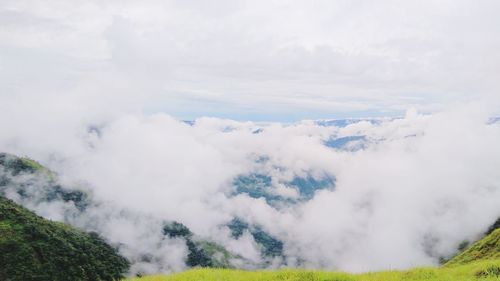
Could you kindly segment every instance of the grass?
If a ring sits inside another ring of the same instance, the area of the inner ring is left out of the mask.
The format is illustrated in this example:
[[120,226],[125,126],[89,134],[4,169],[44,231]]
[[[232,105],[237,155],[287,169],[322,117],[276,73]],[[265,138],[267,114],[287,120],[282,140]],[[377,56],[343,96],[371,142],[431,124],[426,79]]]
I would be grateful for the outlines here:
[[500,259],[498,260],[491,260],[479,261],[464,265],[450,266],[438,268],[418,268],[405,271],[388,271],[359,274],[351,274],[339,272],[313,271],[294,269],[289,269],[274,271],[248,271],[225,269],[195,269],[170,275],[159,275],[136,278],[126,279],[126,281],[396,281],[403,280],[450,281],[471,281],[475,280],[486,281],[500,280]]
[[475,243],[467,249],[445,264],[447,266],[465,264],[474,261],[482,259],[493,259],[500,260],[500,228],[495,230],[485,237]]
[[47,176],[50,181],[54,181],[57,179],[57,175],[53,172],[47,168],[36,161],[26,157],[23,157],[19,158],[19,162],[20,161],[22,166],[28,167],[29,170],[40,173],[46,176]]

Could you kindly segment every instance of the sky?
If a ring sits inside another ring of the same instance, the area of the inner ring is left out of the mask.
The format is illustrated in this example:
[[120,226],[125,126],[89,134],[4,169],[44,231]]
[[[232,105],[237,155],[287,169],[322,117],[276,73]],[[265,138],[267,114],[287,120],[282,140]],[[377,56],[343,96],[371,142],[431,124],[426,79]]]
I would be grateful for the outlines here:
[[433,113],[459,104],[482,100],[498,100],[500,65],[500,20],[496,13],[500,8],[499,1],[239,1],[222,0],[208,3],[204,1],[27,1],[1,0],[0,5],[0,96],[3,106],[18,105],[44,107],[51,112],[55,106],[78,112],[143,112],[147,114],[163,112],[180,119],[192,119],[207,116],[240,120],[289,122],[305,119],[360,117],[402,116],[408,108],[417,108],[420,112]]

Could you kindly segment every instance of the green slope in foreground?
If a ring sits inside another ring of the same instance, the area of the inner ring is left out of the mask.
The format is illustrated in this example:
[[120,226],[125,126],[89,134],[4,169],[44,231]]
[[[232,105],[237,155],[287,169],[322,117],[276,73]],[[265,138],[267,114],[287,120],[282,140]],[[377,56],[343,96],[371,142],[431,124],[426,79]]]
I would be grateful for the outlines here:
[[488,235],[482,239],[478,241],[468,248],[461,253],[456,256],[444,265],[449,266],[464,264],[479,260],[488,260],[495,259],[500,260],[500,228],[495,230]]
[[500,260],[486,260],[465,265],[437,268],[419,268],[406,271],[390,271],[360,274],[351,274],[336,272],[293,270],[267,271],[246,271],[223,269],[196,269],[176,274],[165,276],[149,276],[141,278],[127,279],[127,281],[279,281],[386,281],[397,281],[402,280],[415,281],[419,280],[436,281],[471,281],[475,280],[486,281],[500,280]]

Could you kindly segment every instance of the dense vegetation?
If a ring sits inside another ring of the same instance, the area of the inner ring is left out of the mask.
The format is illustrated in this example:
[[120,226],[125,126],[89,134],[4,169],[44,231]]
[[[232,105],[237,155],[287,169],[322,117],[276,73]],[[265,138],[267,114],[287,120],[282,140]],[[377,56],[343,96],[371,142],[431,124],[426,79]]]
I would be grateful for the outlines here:
[[498,218],[493,225],[490,226],[486,233],[486,235],[487,235],[500,228],[500,218]]
[[166,223],[163,228],[163,234],[171,238],[185,239],[188,250],[188,255],[186,261],[186,265],[193,267],[198,267],[196,266],[204,267],[231,268],[231,259],[237,258],[222,246],[213,242],[205,240],[196,240],[191,230],[181,223],[176,222]]
[[0,280],[9,280],[13,281],[22,280],[44,281],[73,280],[119,280],[127,270],[129,265],[126,259],[117,254],[116,250],[107,244],[95,233],[85,233],[68,225],[47,220],[5,198],[0,195]]
[[350,274],[338,272],[311,271],[303,270],[290,270],[290,269],[275,271],[250,271],[215,269],[200,269],[190,270],[182,273],[165,276],[151,276],[140,278],[127,279],[127,281],[235,281],[341,281],[399,281],[403,280],[410,281],[472,281],[476,280],[485,281],[496,281],[500,280],[500,260],[492,261],[481,261],[470,264],[450,267],[436,268],[419,268],[406,271],[390,271],[360,274]]
[[274,257],[283,255],[283,242],[277,239],[266,232],[259,226],[252,226],[242,220],[238,218],[234,218],[228,225],[229,229],[231,230],[231,234],[233,238],[237,239],[243,235],[244,231],[248,231],[252,236],[254,240],[261,248],[261,252],[263,256]]

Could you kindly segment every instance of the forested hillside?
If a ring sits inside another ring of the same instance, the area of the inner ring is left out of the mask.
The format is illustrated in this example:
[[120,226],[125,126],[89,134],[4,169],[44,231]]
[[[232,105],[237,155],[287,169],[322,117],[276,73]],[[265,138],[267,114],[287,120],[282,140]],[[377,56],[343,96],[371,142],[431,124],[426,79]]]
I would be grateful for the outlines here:
[[65,224],[47,220],[5,198],[0,195],[0,280],[24,281],[29,280],[49,281],[64,280],[118,280],[126,273],[129,265],[128,261],[117,253],[118,252],[95,233],[86,233]]

